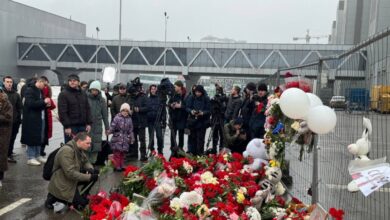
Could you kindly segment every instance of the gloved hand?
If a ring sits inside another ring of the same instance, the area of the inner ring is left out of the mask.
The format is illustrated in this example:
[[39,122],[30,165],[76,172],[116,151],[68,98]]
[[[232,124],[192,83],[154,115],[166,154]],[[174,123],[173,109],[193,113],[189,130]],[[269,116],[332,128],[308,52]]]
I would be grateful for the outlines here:
[[96,182],[97,181],[99,176],[97,175],[99,174],[91,174],[90,182],[91,181]]
[[99,174],[100,172],[100,170],[95,168],[90,168],[86,170],[88,171],[87,172],[90,174]]

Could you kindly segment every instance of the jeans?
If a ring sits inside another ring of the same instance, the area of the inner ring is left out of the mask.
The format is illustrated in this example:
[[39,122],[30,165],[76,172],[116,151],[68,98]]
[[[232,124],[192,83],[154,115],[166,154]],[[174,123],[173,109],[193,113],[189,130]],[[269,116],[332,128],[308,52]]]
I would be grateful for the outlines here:
[[154,147],[154,134],[156,134],[157,142],[157,149],[159,154],[163,154],[163,143],[162,130],[161,126],[157,125],[155,128],[153,125],[151,125],[148,127],[149,139],[149,143],[148,147],[152,152],[155,148]]
[[32,159],[37,158],[40,156],[40,150],[41,146],[27,146],[27,150],[28,160]]
[[12,127],[12,131],[10,140],[9,144],[8,157],[12,157],[14,147],[14,143],[19,130],[20,124],[21,123],[13,123]]
[[86,126],[73,126],[69,127],[71,128],[71,134],[72,132],[71,136],[66,135],[64,130],[64,135],[65,143],[66,143],[73,139],[73,137],[79,133],[79,132],[83,132],[86,131]]

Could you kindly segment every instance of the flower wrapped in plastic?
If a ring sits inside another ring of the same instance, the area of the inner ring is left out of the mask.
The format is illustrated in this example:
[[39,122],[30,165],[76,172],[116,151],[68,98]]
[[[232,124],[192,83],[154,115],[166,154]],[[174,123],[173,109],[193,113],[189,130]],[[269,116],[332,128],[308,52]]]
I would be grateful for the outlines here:
[[163,203],[164,199],[168,198],[175,192],[176,188],[175,182],[174,178],[171,178],[167,177],[165,173],[162,173],[159,178],[158,183],[158,184],[150,193],[144,201],[142,205],[143,208],[147,208],[150,210],[162,203]]

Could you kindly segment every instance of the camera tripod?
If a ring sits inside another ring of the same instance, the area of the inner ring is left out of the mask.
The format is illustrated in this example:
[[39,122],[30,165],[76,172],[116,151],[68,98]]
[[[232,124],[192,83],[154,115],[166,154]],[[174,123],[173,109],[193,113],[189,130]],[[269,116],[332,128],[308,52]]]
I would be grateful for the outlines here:
[[222,146],[221,145],[221,140],[224,140],[224,131],[223,133],[224,126],[224,122],[221,116],[217,117],[213,117],[211,123],[211,128],[206,145],[206,154],[210,153],[213,154],[217,153],[216,145],[214,150],[214,146],[210,148],[210,143],[213,137],[213,134],[216,127],[218,125],[221,130],[220,144],[220,149],[224,147]]

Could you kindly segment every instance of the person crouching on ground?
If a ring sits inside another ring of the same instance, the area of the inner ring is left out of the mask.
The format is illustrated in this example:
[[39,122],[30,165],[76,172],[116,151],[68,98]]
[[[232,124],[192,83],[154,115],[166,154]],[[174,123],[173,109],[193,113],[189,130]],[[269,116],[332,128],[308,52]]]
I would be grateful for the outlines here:
[[[53,209],[53,204],[56,202],[64,203],[68,205],[72,205],[77,209],[82,210],[89,202],[87,197],[91,188],[98,179],[99,175],[99,171],[94,169],[92,165],[89,161],[85,153],[91,146],[91,137],[85,132],[81,132],[76,135],[74,139],[65,144],[57,153],[54,160],[53,171],[48,188],[48,194],[45,203],[45,207],[49,209]],[[80,192],[78,186],[83,186]]]
[[116,115],[111,124],[109,132],[111,134],[113,134],[110,144],[114,155],[114,159],[113,161],[116,171],[122,171],[124,168],[124,159],[125,155],[129,150],[129,144],[133,144],[134,142],[133,124],[130,116],[131,112],[129,104],[125,103],[121,105],[120,112]]

